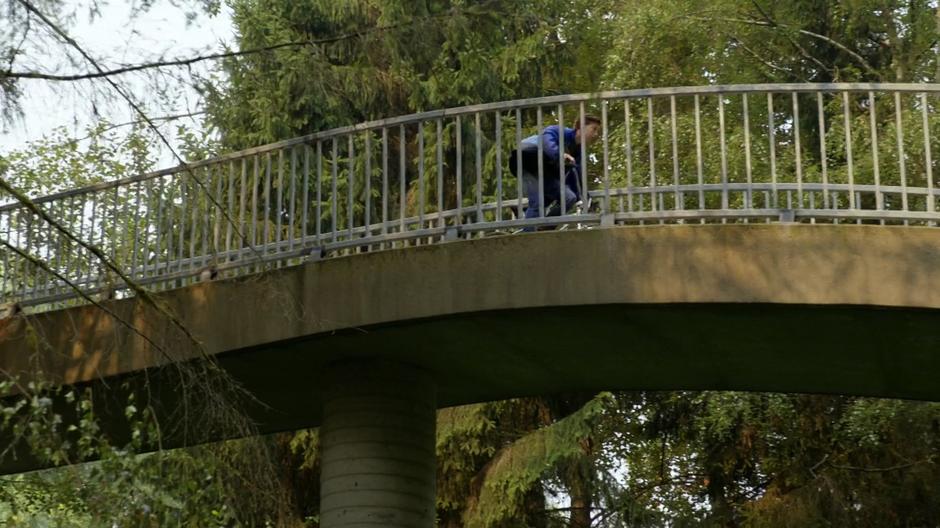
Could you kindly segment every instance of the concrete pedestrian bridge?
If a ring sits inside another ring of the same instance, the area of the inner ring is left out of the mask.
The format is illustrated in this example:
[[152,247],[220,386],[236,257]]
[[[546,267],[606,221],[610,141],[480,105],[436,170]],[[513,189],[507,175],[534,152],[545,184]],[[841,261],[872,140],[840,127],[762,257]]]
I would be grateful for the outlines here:
[[[247,410],[263,433],[323,425],[323,526],[352,526],[365,521],[418,527],[433,525],[433,409],[495,399],[572,391],[701,389],[803,392],[940,400],[940,238],[932,157],[937,85],[762,85],[639,90],[516,101],[419,114],[328,131],[152,174],[49,195],[30,208],[18,202],[0,206],[0,233],[5,233],[3,295],[25,311],[0,321],[0,367],[6,375],[29,376],[37,367],[60,382],[106,388],[110,382],[157,374],[168,362],[198,361],[200,355],[163,315],[134,293],[132,285],[152,291],[220,364],[262,403]],[[503,166],[516,139],[553,122],[569,123],[595,113],[602,121],[601,141],[583,148],[582,186],[590,200],[560,216],[523,219],[522,183]],[[4,461],[5,472],[29,470],[30,460]],[[104,300],[112,315],[78,295]],[[518,233],[527,225],[563,229]]]

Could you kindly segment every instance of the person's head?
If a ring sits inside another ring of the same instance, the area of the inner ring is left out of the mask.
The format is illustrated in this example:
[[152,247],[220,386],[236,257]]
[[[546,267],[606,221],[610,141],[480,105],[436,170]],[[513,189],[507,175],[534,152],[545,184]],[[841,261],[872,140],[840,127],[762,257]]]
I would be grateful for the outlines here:
[[582,122],[580,118],[576,119],[574,128],[575,132],[575,142],[580,145],[583,141],[585,145],[590,145],[600,136],[601,121],[596,116],[590,115],[585,115],[583,121],[583,129],[582,126]]

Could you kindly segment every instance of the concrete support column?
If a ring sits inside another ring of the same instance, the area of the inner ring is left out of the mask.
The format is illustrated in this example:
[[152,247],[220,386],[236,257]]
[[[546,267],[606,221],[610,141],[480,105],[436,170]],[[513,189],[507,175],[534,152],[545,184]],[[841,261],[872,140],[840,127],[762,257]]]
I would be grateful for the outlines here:
[[321,450],[321,504],[320,527],[337,528],[388,526],[407,528],[433,528],[435,519],[435,426],[436,408],[434,383],[428,374],[411,366],[377,360],[343,362],[330,368],[325,394],[323,420],[320,432]]

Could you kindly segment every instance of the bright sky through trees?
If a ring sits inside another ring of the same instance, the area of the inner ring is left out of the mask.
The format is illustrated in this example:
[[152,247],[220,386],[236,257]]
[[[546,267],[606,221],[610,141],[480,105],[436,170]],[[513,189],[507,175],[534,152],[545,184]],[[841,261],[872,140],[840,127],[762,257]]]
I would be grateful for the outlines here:
[[[216,17],[198,11],[189,21],[185,11],[166,2],[158,2],[146,12],[133,14],[130,2],[113,2],[100,5],[100,13],[90,18],[88,2],[72,2],[69,9],[75,11],[65,30],[105,67],[144,63],[162,58],[169,59],[194,56],[222,51],[224,43],[232,43],[234,38],[229,9],[224,6]],[[139,119],[128,106],[101,79],[72,82],[22,81],[22,118],[0,130],[0,153],[8,152],[51,133],[56,127],[66,127],[71,136],[83,137],[85,127],[96,122],[96,114],[114,124],[123,123]],[[154,93],[148,80],[139,73],[116,76],[117,81],[128,88],[152,118],[171,115],[189,114],[202,110],[200,98],[191,85],[175,82],[166,82],[170,88],[163,94]],[[85,64],[71,65],[57,54],[46,53],[27,44],[26,52],[19,57],[13,69],[62,74],[92,72],[92,66]],[[162,131],[172,134],[178,123],[198,130],[203,120],[198,116],[160,123]],[[214,63],[207,61],[192,65],[191,70],[197,77],[206,75]],[[179,68],[166,68],[167,73],[186,69]],[[69,18],[60,14],[60,20]]]

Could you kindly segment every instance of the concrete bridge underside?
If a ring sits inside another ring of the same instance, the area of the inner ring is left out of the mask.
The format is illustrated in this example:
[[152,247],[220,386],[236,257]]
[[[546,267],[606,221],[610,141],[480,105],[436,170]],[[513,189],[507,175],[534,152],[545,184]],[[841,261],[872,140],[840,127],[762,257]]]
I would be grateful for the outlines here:
[[[159,294],[223,366],[269,407],[252,411],[264,433],[320,425],[328,366],[353,358],[384,359],[417,367],[433,378],[439,407],[524,395],[615,389],[719,389],[831,393],[940,400],[940,231],[930,228],[843,225],[748,225],[649,226],[539,233],[378,252],[320,261],[244,278],[207,283]],[[0,365],[6,372],[28,374],[36,364],[63,383],[94,383],[103,378],[127,377],[166,361],[146,343],[93,306],[0,321]],[[180,359],[194,358],[196,353],[168,322],[135,299],[112,301],[109,306]],[[32,354],[25,338],[27,322],[42,339],[47,351]],[[6,463],[4,473],[29,468],[28,460]]]

